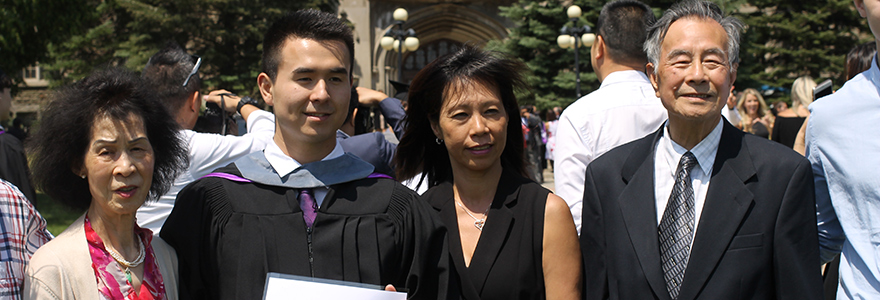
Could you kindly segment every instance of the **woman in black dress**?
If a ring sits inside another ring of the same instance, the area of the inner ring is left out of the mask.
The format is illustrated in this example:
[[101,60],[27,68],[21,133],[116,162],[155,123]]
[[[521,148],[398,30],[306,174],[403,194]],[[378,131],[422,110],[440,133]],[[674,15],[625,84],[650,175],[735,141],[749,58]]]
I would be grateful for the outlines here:
[[773,124],[772,116],[763,98],[757,90],[750,88],[744,91],[740,96],[737,102],[737,109],[742,115],[740,127],[745,131],[769,139],[771,124]]
[[448,235],[450,254],[459,278],[463,299],[580,299],[581,260],[575,227],[568,207],[564,201],[525,176],[523,149],[523,133],[513,89],[524,86],[520,72],[525,68],[521,62],[489,53],[467,45],[458,51],[438,59],[418,73],[410,88],[410,104],[407,114],[408,125],[398,147],[397,158],[398,178],[407,179],[423,174],[419,180],[426,179],[430,188],[423,196],[438,212],[449,231]]
[[809,113],[808,106],[812,103],[813,99],[812,91],[816,86],[815,81],[809,76],[803,76],[796,79],[792,86],[792,91],[791,98],[792,104],[790,109],[780,112],[776,118],[772,130],[771,139],[792,148],[795,142],[799,130]]

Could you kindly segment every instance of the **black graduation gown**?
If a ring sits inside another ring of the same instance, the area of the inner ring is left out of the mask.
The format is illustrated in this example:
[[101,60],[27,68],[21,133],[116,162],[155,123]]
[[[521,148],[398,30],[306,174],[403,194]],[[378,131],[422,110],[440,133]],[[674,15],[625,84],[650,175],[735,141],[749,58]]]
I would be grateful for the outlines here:
[[[380,285],[391,284],[399,288],[407,288],[410,299],[444,299],[457,293],[457,288],[450,293],[450,265],[446,241],[446,229],[428,204],[418,199],[418,195],[395,181],[384,178],[366,178],[344,183],[331,185],[318,213],[310,236],[297,201],[298,189],[210,177],[193,182],[179,193],[175,207],[166,222],[160,236],[176,249],[179,261],[180,299],[261,299],[267,272],[273,272]],[[241,176],[234,163],[216,171]]]

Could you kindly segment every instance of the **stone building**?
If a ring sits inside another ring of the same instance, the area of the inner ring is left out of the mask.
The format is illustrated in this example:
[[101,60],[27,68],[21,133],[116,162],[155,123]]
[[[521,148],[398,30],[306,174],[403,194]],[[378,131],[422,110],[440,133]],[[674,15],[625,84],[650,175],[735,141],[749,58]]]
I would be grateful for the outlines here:
[[[353,71],[356,85],[384,91],[389,94],[395,93],[388,80],[410,82],[418,71],[436,58],[452,51],[464,44],[485,45],[489,40],[506,38],[513,23],[499,15],[499,6],[507,6],[513,4],[513,0],[486,0],[482,1],[462,0],[457,1],[441,0],[420,0],[398,1],[370,0],[340,0],[338,14],[353,25],[355,38],[355,59]],[[393,11],[398,8],[405,8],[410,16],[403,26],[404,29],[413,28],[421,44],[415,52],[403,52],[403,69],[402,80],[398,80],[398,53],[394,51],[386,51],[380,45],[380,41],[387,31],[394,26]]]

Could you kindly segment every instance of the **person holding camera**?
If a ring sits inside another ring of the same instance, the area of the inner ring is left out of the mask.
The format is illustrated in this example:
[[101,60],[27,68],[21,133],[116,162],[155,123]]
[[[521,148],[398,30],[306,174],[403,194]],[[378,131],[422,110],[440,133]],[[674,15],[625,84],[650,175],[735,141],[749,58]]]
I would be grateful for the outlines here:
[[[215,90],[203,96],[200,94],[201,82],[198,72],[202,58],[187,53],[177,44],[172,42],[151,57],[141,75],[180,126],[179,132],[187,143],[189,158],[189,167],[178,176],[170,190],[160,197],[158,201],[145,203],[137,212],[137,219],[139,226],[150,229],[158,235],[167,217],[174,206],[178,192],[186,185],[220,167],[226,166],[239,158],[256,151],[262,150],[272,139],[275,126],[274,114],[258,108],[256,100],[249,97],[238,97],[225,90]],[[247,123],[248,132],[241,136],[230,136],[208,133],[201,133],[192,130],[198,118],[202,99],[210,103],[216,103],[229,113],[239,112]]]

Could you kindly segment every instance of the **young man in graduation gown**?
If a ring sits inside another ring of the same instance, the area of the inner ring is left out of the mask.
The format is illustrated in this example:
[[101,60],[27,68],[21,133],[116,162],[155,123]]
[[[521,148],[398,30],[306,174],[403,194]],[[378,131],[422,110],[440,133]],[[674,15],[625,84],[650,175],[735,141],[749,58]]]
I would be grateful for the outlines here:
[[417,195],[395,181],[374,173],[371,165],[343,151],[334,134],[346,118],[350,95],[353,40],[350,29],[332,14],[307,9],[289,14],[272,25],[264,38],[262,69],[257,81],[264,101],[275,108],[276,122],[274,139],[265,150],[251,154],[189,185],[179,193],[175,206],[160,236],[175,248],[179,258],[181,299],[258,299],[262,296],[267,273],[272,272],[381,285],[407,290],[409,299],[440,299],[449,296],[450,273],[446,245],[445,229],[427,204],[418,199]]

